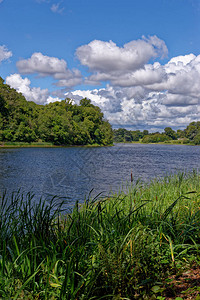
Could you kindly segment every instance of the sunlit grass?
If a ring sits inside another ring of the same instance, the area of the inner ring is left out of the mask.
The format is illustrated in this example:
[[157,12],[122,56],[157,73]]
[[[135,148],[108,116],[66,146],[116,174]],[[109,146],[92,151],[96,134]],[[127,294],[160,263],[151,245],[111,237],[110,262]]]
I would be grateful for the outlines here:
[[[152,286],[162,286],[165,278],[173,272],[180,272],[181,268],[195,261],[199,262],[200,238],[200,197],[199,174],[195,171],[189,174],[181,173],[161,179],[157,179],[148,184],[140,182],[133,183],[128,193],[123,193],[104,198],[99,196],[93,199],[87,199],[80,207],[78,201],[70,214],[62,213],[62,202],[56,198],[47,203],[41,199],[37,200],[30,193],[25,196],[19,192],[7,197],[5,193],[1,198],[0,225],[0,298],[6,299],[125,299],[150,298],[153,293]],[[164,289],[160,289],[160,296]]]

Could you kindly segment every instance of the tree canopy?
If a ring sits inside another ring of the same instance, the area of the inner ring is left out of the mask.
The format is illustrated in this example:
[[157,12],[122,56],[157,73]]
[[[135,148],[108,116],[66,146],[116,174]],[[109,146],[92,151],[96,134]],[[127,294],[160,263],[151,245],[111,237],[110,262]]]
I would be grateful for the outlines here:
[[95,144],[104,145],[110,145],[113,141],[113,137],[111,125],[104,119],[103,114],[98,106],[93,105],[90,100],[85,98],[80,101],[80,105],[75,104],[68,98],[60,102],[56,102],[45,105],[39,105],[33,102],[27,101],[23,95],[17,92],[4,82],[0,76],[0,141],[27,142],[34,142],[39,141],[50,142],[56,145],[91,145]]

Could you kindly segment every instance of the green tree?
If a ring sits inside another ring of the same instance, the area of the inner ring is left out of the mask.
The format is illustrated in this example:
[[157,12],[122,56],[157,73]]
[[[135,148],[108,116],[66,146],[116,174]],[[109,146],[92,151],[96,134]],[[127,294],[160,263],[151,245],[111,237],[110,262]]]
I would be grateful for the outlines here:
[[166,127],[164,130],[166,137],[167,135],[170,139],[175,140],[177,139],[176,132],[170,127]]
[[15,89],[11,89],[8,85],[4,84],[3,80],[0,76],[0,141],[14,141],[27,142],[40,141],[51,142],[58,145],[72,145],[99,144],[103,145],[112,144],[113,140],[112,128],[108,122],[104,119],[103,114],[98,106],[91,104],[91,100],[85,98],[80,101],[80,105],[74,104],[72,100],[68,99],[58,102],[48,104],[44,106],[35,104],[34,102],[28,102],[21,93],[17,93]]
[[189,138],[190,141],[193,141],[200,131],[200,121],[196,122],[191,122],[187,127],[184,132],[185,132],[186,137]]

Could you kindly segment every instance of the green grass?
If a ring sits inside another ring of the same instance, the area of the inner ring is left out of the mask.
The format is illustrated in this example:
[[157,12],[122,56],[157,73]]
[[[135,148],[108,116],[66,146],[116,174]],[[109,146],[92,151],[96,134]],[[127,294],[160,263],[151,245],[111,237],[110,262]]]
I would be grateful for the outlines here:
[[0,142],[0,147],[7,148],[24,147],[54,147],[56,146],[51,143],[45,142],[34,142],[30,143],[22,142]]
[[49,202],[35,199],[30,193],[25,196],[19,192],[9,197],[5,194],[1,196],[0,227],[0,299],[7,299],[157,299],[161,299],[165,292],[165,280],[172,272],[177,274],[194,262],[199,263],[200,247],[200,175],[194,171],[189,174],[180,173],[161,180],[157,179],[148,184],[144,184],[139,181],[132,185],[127,193],[123,193],[104,198],[86,199],[83,205],[76,204],[72,212],[68,214],[62,213],[62,203],[60,199],[54,198]]
[[71,147],[108,147],[113,146],[113,144],[107,145],[106,146],[102,144],[102,145],[95,143],[97,144],[75,145],[56,145],[52,143],[48,142],[44,142],[40,141],[42,142],[34,142],[30,143],[22,142],[0,142],[0,148],[17,148],[21,147],[25,148],[29,147],[33,148],[35,147],[52,148]]

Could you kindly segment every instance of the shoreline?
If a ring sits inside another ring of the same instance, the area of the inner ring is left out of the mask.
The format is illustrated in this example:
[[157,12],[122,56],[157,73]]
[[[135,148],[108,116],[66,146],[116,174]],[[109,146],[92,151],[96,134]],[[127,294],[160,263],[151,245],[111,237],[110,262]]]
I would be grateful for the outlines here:
[[193,143],[189,143],[173,142],[165,142],[149,143],[145,143],[138,141],[135,141],[131,142],[114,142],[114,144],[135,144],[150,145],[157,145],[155,144],[160,145],[183,145],[188,146],[186,145],[193,146],[200,146],[200,145],[197,145]]
[[111,147],[115,145],[100,145],[96,144],[90,145],[56,145],[47,143],[41,144],[43,143],[21,143],[23,144],[18,143],[6,144],[2,143],[2,145],[0,142],[0,149],[9,148],[63,148],[80,147]]
[[70,148],[79,147],[83,148],[107,147],[112,147],[116,145],[117,144],[132,144],[151,145],[175,145],[194,146],[200,146],[193,143],[184,143],[176,141],[163,142],[151,143],[144,143],[140,141],[126,142],[116,142],[114,141],[112,145],[101,145],[97,144],[89,145],[91,144],[85,145],[56,145],[49,143],[36,143],[38,142],[33,143],[7,142],[0,143],[0,149],[22,148]]

